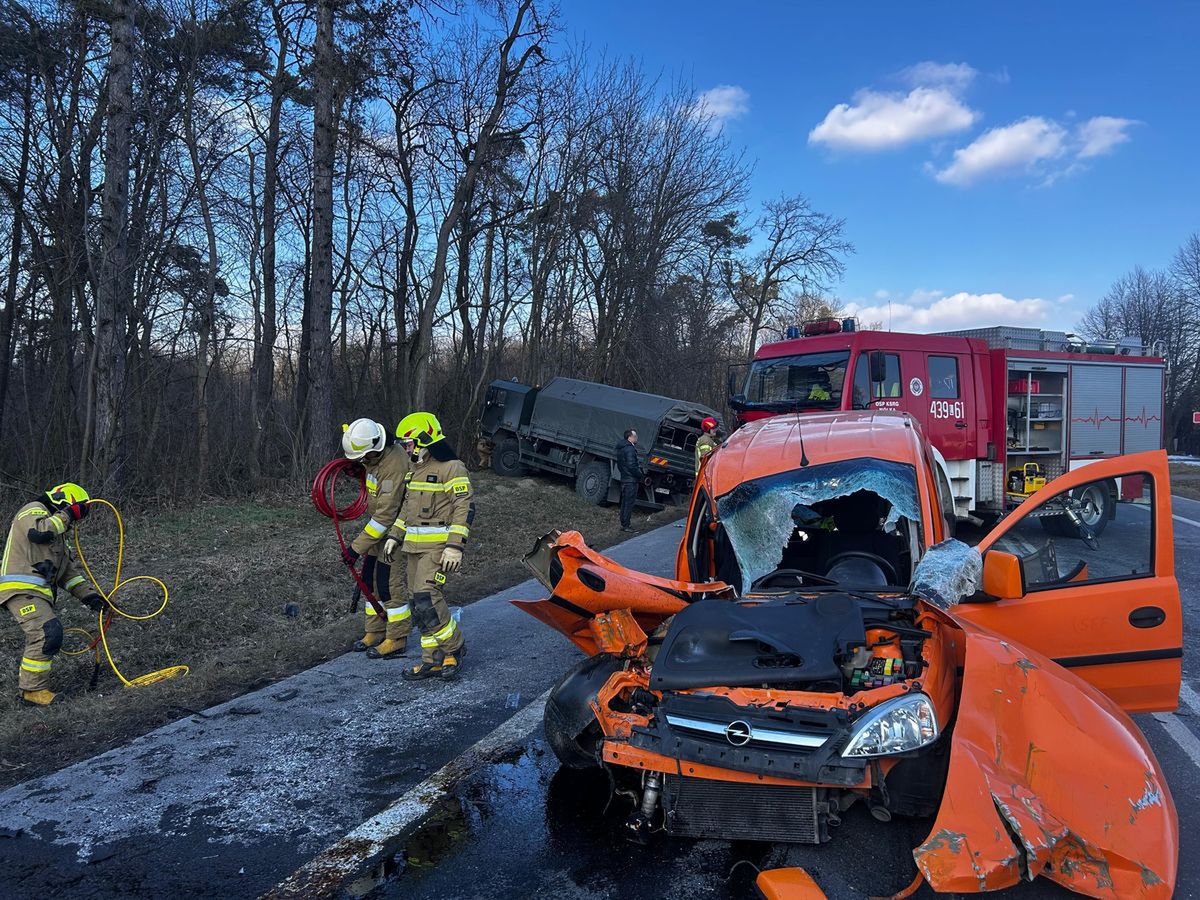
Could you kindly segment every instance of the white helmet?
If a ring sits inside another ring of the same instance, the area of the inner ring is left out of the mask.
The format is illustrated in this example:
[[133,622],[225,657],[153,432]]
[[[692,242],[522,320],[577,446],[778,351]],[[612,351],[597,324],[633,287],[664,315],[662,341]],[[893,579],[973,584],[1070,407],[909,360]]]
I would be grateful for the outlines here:
[[345,457],[351,460],[357,460],[369,453],[382,451],[386,447],[387,439],[386,431],[382,425],[368,418],[360,418],[347,425],[343,425],[342,445]]

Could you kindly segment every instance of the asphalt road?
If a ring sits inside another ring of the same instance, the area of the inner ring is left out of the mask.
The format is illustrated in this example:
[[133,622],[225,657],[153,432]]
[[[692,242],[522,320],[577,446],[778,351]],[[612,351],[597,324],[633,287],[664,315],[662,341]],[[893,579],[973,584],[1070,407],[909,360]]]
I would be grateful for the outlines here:
[[[107,897],[258,896],[359,824],[403,796],[550,687],[578,655],[572,645],[506,603],[509,598],[542,596],[529,582],[464,609],[463,624],[472,648],[464,678],[455,685],[402,683],[396,673],[353,654],[145,736],[120,749],[0,794],[0,836],[0,860],[0,896]],[[481,767],[435,804],[425,824],[400,839],[374,873],[365,870],[354,892],[403,898],[658,897],[741,897],[750,895],[754,866],[803,865],[833,899],[892,893],[908,883],[914,871],[910,850],[928,834],[929,821],[875,822],[859,804],[846,814],[831,843],[818,847],[675,840],[659,835],[645,848],[626,843],[616,832],[627,810],[617,802],[605,809],[609,786],[603,776],[559,771],[538,730],[500,761]],[[1183,709],[1177,715],[1137,717],[1163,767],[1179,813],[1181,837],[1179,897],[1200,897],[1200,816],[1194,799],[1200,796],[1200,720]],[[1185,613],[1185,647],[1194,647],[1200,623],[1200,503],[1176,499],[1176,556]],[[669,525],[622,544],[612,555],[626,565],[649,572],[670,573],[680,529]],[[1026,898],[1069,895],[1040,880],[1003,894]],[[1184,657],[1185,685],[1200,687],[1196,660]]]

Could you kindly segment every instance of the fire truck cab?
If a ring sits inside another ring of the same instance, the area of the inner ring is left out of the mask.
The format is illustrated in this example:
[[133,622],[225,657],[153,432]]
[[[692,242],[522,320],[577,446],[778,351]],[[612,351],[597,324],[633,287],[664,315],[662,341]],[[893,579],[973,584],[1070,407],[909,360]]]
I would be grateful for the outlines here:
[[[1162,447],[1165,361],[1147,353],[1136,338],[1090,345],[1064,332],[1004,326],[931,334],[860,330],[854,319],[827,319],[789,328],[787,339],[761,346],[743,372],[731,367],[729,404],[738,425],[771,415],[848,410],[891,410],[913,416],[935,447],[946,483],[940,487],[956,518],[995,517],[1027,498],[1049,479],[1099,459]],[[1119,494],[1141,493],[1141,485],[1112,484],[1110,496],[1085,498],[1089,526],[1102,528]]]

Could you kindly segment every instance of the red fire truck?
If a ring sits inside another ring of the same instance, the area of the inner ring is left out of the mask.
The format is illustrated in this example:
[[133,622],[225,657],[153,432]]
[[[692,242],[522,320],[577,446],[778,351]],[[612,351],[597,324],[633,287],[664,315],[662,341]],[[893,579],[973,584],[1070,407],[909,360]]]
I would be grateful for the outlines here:
[[[731,368],[729,404],[739,425],[765,416],[844,409],[890,410],[912,414],[935,446],[957,519],[998,516],[1062,473],[1102,458],[1162,447],[1165,360],[1148,353],[1135,338],[1090,345],[1064,332],[1004,326],[931,334],[917,334],[859,330],[854,319],[827,319],[788,329],[788,339],[761,346],[743,374]],[[1101,530],[1115,507],[1116,494],[1141,495],[1141,485],[1126,479],[1082,500],[1091,527]]]

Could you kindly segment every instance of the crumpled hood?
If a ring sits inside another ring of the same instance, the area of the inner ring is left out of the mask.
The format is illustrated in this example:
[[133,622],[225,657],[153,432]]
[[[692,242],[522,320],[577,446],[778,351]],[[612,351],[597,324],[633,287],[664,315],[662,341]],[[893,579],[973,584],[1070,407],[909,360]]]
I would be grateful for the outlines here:
[[1171,897],[1178,863],[1178,826],[1175,808],[1160,766],[1136,724],[1103,693],[1047,658],[946,612],[962,630],[966,641],[961,697],[952,739],[950,767],[941,805],[930,837],[913,852],[919,868],[934,890],[962,892],[1000,889],[1042,875],[1074,891],[1094,897]]

